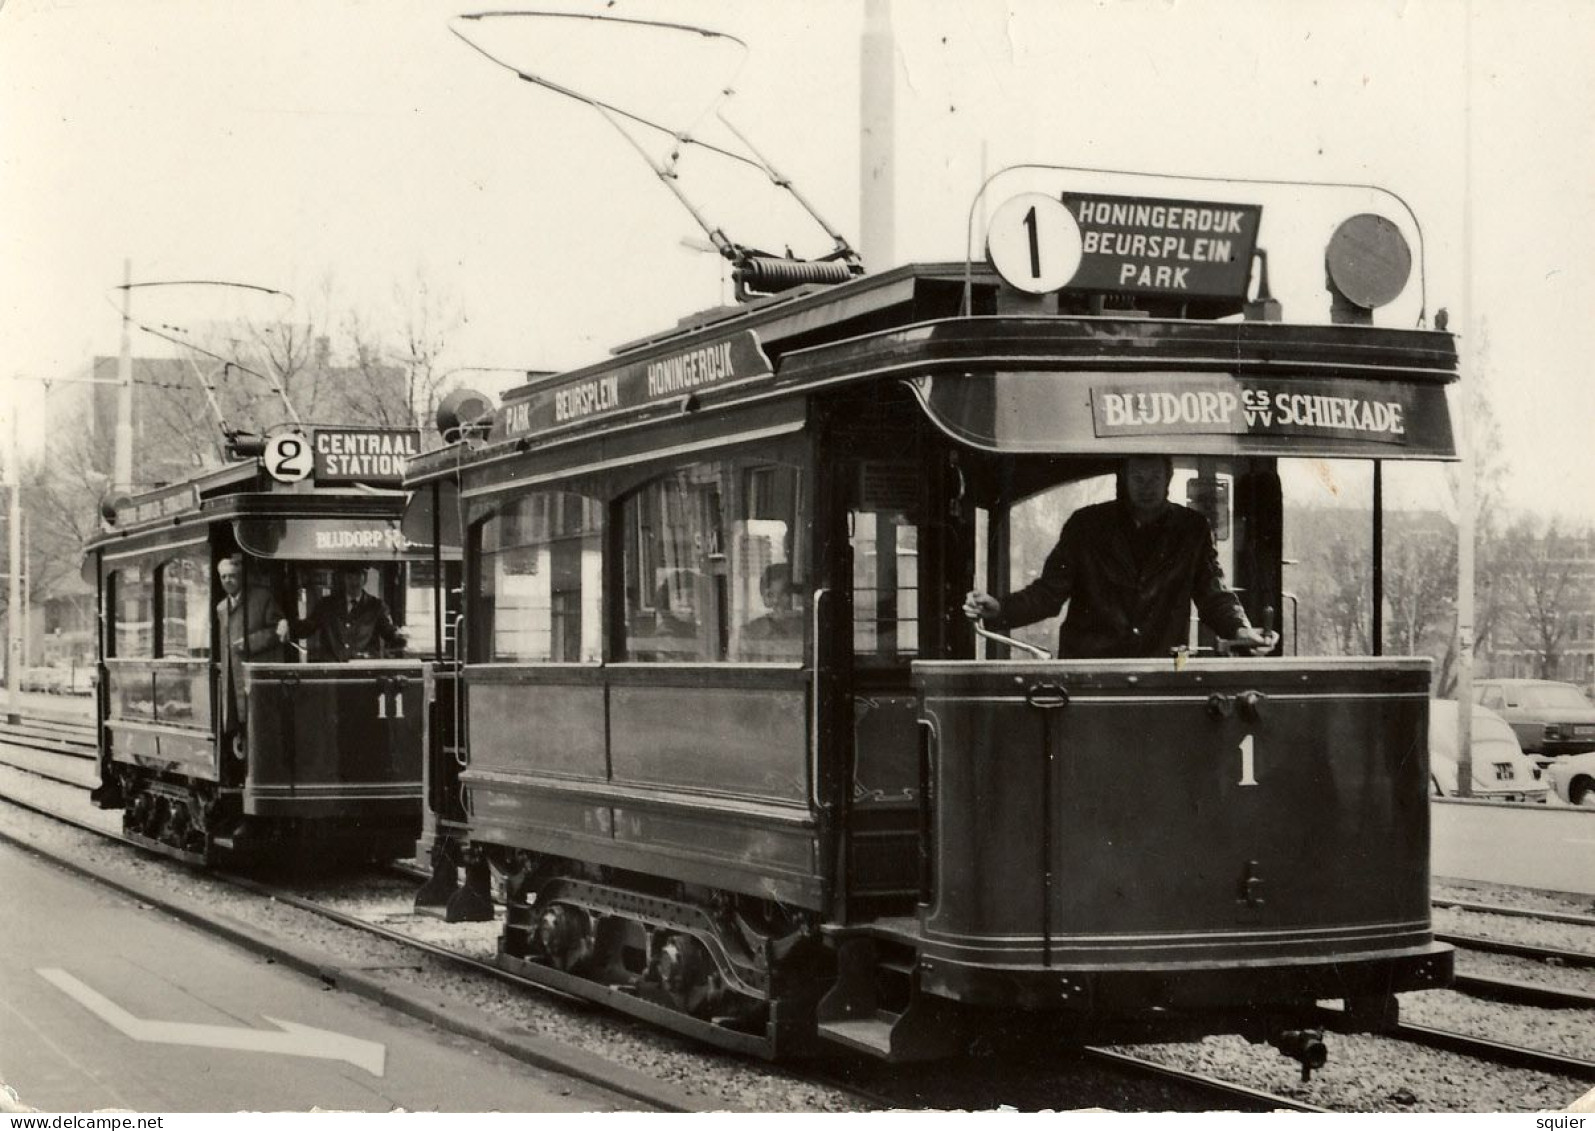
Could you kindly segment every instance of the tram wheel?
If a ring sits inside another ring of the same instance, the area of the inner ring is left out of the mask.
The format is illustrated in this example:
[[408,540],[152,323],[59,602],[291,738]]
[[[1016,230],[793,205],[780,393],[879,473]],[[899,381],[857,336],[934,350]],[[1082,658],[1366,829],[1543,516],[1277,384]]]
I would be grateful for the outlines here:
[[660,987],[675,1008],[695,1016],[707,1016],[719,1007],[725,987],[705,946],[692,935],[674,932],[660,932],[656,939],[655,962],[655,976]]
[[534,935],[536,948],[548,963],[563,971],[573,971],[586,963],[593,953],[593,933],[590,918],[583,909],[563,904],[553,904],[540,913]]

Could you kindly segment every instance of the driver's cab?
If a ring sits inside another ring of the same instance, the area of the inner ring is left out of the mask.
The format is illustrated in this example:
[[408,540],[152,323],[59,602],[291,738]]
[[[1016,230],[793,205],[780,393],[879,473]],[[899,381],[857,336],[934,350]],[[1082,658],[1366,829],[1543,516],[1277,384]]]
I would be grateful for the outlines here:
[[[1038,650],[1027,653],[978,634],[962,608],[971,588],[1004,596],[1034,581],[1069,517],[1081,507],[1114,499],[1121,457],[1002,453],[977,450],[938,429],[907,386],[878,384],[827,399],[819,468],[830,479],[836,528],[830,543],[844,549],[830,573],[849,599],[836,602],[832,655],[845,658],[845,718],[833,718],[833,734],[853,747],[847,823],[850,836],[868,838],[872,851],[853,855],[870,868],[851,867],[850,899],[890,903],[903,896],[917,842],[920,782],[921,701],[912,670],[917,661],[993,661],[1055,655],[1062,615],[1011,631],[1011,637]],[[1177,455],[1168,498],[1205,514],[1213,531],[1221,568],[1254,625],[1274,627],[1281,600],[1281,494],[1275,459],[1256,457]],[[1192,609],[1188,646],[1192,655],[1207,655],[1216,643]]]
[[369,659],[435,658],[433,566],[430,561],[413,561],[338,559],[276,559],[244,555],[246,586],[267,590],[291,626],[289,643],[282,651],[281,662],[296,663],[328,662],[333,658],[322,654],[306,624],[325,601],[341,602],[346,598],[343,577],[352,567],[364,573],[360,591],[384,603],[393,622],[405,635],[405,645],[396,648],[375,640]]

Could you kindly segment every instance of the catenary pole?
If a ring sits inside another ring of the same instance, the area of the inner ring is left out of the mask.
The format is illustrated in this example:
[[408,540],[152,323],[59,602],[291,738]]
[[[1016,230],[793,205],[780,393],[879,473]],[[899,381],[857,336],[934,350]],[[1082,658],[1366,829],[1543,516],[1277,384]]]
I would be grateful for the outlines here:
[[6,476],[9,498],[8,542],[9,549],[8,604],[7,610],[8,642],[6,666],[6,679],[8,698],[8,721],[15,724],[21,721],[20,674],[22,649],[21,568],[21,516],[20,493],[21,488],[19,430],[20,400],[15,389],[19,382],[13,379],[6,459]]
[[1463,342],[1459,361],[1460,479],[1458,500],[1457,700],[1458,704],[1458,794],[1463,797],[1472,797],[1472,690],[1475,641],[1475,455],[1473,446],[1472,397],[1480,337],[1474,290],[1474,143],[1475,85],[1473,79],[1474,53],[1474,6],[1471,0],[1464,7],[1464,120],[1462,192],[1463,314],[1462,322]]
[[114,458],[113,493],[117,495],[130,495],[133,486],[132,461],[132,440],[133,390],[131,346],[131,261],[124,258],[124,285],[122,289],[122,318],[118,372],[118,392]]
[[866,269],[875,274],[893,267],[895,254],[895,226],[894,97],[896,61],[889,0],[866,0],[860,51],[860,254]]

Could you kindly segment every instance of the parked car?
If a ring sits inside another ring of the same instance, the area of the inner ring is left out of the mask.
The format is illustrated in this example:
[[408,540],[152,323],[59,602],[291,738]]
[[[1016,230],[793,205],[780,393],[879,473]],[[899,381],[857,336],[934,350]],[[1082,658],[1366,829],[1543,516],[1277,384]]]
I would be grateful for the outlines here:
[[1557,797],[1571,805],[1595,808],[1595,752],[1564,756],[1551,761],[1544,770],[1544,775]]
[[[1473,705],[1471,738],[1472,762],[1471,772],[1472,796],[1492,800],[1545,801],[1549,790],[1538,765],[1521,751],[1514,730],[1499,716],[1484,707]],[[1451,700],[1435,700],[1431,702],[1429,737],[1430,773],[1435,796],[1455,796],[1458,792],[1459,745],[1458,740],[1458,703]]]
[[1475,682],[1472,689],[1475,702],[1497,713],[1511,725],[1524,752],[1544,759],[1595,750],[1595,707],[1575,685],[1560,682],[1525,679],[1489,679]]

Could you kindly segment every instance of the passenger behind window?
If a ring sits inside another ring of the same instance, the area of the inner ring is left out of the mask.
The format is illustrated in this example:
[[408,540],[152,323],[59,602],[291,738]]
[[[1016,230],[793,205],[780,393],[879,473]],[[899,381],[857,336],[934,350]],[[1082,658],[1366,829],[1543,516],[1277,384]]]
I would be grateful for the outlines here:
[[773,563],[765,567],[761,576],[760,593],[767,612],[747,623],[742,632],[742,658],[749,660],[801,660],[803,644],[803,612],[794,602],[792,571],[789,563]]

